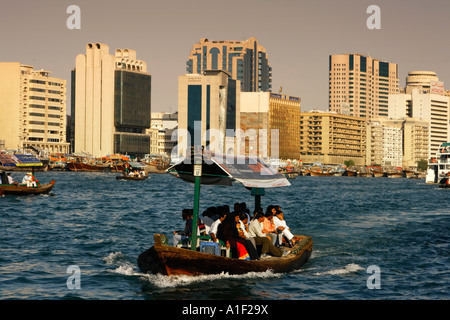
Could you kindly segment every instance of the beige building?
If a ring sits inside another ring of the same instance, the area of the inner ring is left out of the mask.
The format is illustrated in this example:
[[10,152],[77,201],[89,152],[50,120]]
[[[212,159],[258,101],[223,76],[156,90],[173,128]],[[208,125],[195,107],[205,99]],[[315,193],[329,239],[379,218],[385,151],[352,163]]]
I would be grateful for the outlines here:
[[24,65],[17,62],[6,62],[0,64],[0,149],[21,149],[31,147],[38,151],[42,151],[53,153],[69,153],[69,145],[66,141],[66,80],[51,77],[49,71],[41,70],[34,70],[32,66]]
[[375,165],[385,167],[402,167],[403,153],[403,145],[402,141],[403,135],[403,120],[389,120],[385,118],[374,119],[369,120],[367,127],[367,131],[366,165]]
[[147,133],[151,135],[151,140],[150,155],[164,155],[170,157],[173,151],[176,146],[177,141],[177,137],[174,137],[178,124],[178,113],[152,112],[151,117],[151,128],[147,130]]
[[186,73],[191,74],[201,74],[206,70],[222,70],[228,72],[234,80],[240,80],[241,92],[260,92],[258,91],[270,92],[272,88],[272,70],[269,64],[268,55],[264,47],[260,44],[256,38],[250,38],[244,41],[222,40],[209,40],[203,37],[199,42],[194,44],[190,52],[186,65]]
[[347,160],[353,160],[356,165],[365,165],[366,149],[366,119],[348,115],[344,115],[333,112],[324,112],[316,110],[300,114],[300,152],[301,160],[306,163],[320,162],[324,164],[342,164]]
[[116,153],[140,156],[150,153],[150,136],[145,131],[150,128],[151,100],[151,77],[147,70],[146,62],[137,59],[136,51],[128,49],[117,49],[114,55],[109,53],[109,45],[98,43],[87,43],[86,48],[86,54],[79,54],[76,58],[76,66],[72,73],[72,128],[75,153],[83,152],[98,157]]
[[329,60],[329,110],[339,113],[368,119],[388,116],[388,95],[399,93],[398,69],[398,65],[394,63],[390,63],[359,54],[341,54],[337,55],[330,55]]
[[449,128],[450,118],[450,99],[444,88],[444,84],[440,82],[434,72],[418,71],[414,71],[409,73],[404,94],[389,95],[389,118],[394,119],[404,119],[413,118],[428,122],[429,128],[428,158],[435,157],[440,144],[450,141],[450,132]]
[[241,128],[245,137],[241,144],[240,154],[255,155],[262,157],[268,157],[285,160],[295,160],[299,159],[300,153],[300,132],[299,128],[300,114],[300,98],[281,94],[277,94],[266,92],[241,92],[241,109],[240,118]]
[[208,150],[219,153],[228,154],[236,154],[236,137],[237,131],[240,127],[240,82],[231,78],[230,74],[221,70],[207,70],[202,74],[186,74],[178,77],[178,134],[177,155],[184,156],[190,152],[191,146],[196,145],[204,146]]
[[417,168],[418,162],[421,160],[427,160],[429,148],[428,149],[429,141],[429,122],[412,118],[406,118],[403,123],[403,168]]

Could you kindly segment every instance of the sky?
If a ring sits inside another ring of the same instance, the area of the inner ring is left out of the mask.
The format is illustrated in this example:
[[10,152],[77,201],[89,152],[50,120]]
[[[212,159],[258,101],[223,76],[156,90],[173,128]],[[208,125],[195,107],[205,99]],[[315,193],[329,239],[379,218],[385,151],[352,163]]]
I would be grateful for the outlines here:
[[[167,0],[163,1],[149,0],[21,0],[9,1],[3,0],[0,6],[0,62],[19,62],[50,71],[52,76],[67,79],[67,106],[70,110],[70,71],[74,68],[76,55],[85,53],[86,43],[99,42],[109,45],[111,55],[118,48],[136,49],[137,59],[146,61],[148,71],[152,76],[152,111],[177,112],[177,77],[185,73],[187,60],[192,46],[202,38],[213,40],[244,40],[254,36],[266,50],[272,70],[272,90],[277,93],[281,87],[284,94],[301,97],[301,111],[314,109],[328,110],[328,63],[330,54],[358,53],[399,65],[399,84],[404,87],[408,72],[420,70],[435,71],[447,90],[450,90],[450,0],[307,0]],[[66,11],[71,4],[80,7],[81,29],[69,29],[66,22],[73,15]],[[366,13],[369,5],[377,5],[380,9],[380,29],[369,29],[366,22],[374,12]]]

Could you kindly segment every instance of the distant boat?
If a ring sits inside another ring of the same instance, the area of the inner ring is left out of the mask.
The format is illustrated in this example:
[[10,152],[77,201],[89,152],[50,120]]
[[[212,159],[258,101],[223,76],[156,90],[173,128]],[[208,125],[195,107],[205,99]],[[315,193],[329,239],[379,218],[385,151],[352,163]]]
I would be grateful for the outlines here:
[[449,173],[450,173],[450,142],[446,142],[441,144],[437,152],[437,158],[432,158],[428,164],[428,168],[426,176],[426,183],[431,183],[429,184],[437,183]]
[[449,177],[445,177],[441,179],[439,183],[439,188],[450,188],[450,181]]

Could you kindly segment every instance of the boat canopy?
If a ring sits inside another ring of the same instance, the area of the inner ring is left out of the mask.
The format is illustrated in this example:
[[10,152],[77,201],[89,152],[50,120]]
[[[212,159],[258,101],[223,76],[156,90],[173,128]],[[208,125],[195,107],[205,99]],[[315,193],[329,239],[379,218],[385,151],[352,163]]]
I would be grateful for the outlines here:
[[13,155],[5,154],[1,154],[0,157],[0,161],[3,166],[10,166],[25,167],[30,166],[28,167],[43,166],[42,162],[32,155],[17,154]]
[[145,164],[141,162],[131,161],[127,161],[127,162],[132,168],[141,169],[145,168],[146,166]]
[[[249,188],[272,188],[277,187],[290,186],[289,182],[283,175],[279,173],[261,159],[257,157],[216,154],[205,152],[202,158],[202,169],[201,184],[224,185],[232,186],[232,181],[237,181]],[[185,159],[167,169],[168,172],[173,174],[186,181],[191,182],[195,182],[194,171],[194,163],[193,159]]]

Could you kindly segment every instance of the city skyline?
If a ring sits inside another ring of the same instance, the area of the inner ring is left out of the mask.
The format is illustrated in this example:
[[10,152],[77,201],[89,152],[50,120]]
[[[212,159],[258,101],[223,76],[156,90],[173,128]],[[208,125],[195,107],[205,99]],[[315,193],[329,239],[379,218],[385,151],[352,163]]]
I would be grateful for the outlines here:
[[[442,32],[450,28],[450,3],[446,0],[435,0],[425,3],[416,0],[388,1],[357,1],[351,0],[310,2],[289,0],[275,1],[248,0],[244,1],[229,1],[225,5],[208,1],[171,1],[154,3],[135,0],[128,1],[125,6],[120,2],[101,0],[91,2],[83,0],[54,2],[49,0],[29,1],[24,0],[5,4],[0,14],[1,45],[0,62],[18,62],[53,72],[52,76],[68,80],[69,87],[71,69],[75,68],[75,59],[90,41],[108,44],[112,48],[129,48],[135,50],[141,59],[148,63],[148,71],[152,76],[152,111],[177,112],[177,77],[186,73],[186,61],[193,44],[204,38],[212,40],[243,40],[254,37],[266,48],[272,70],[272,91],[277,93],[282,86],[284,94],[301,97],[301,111],[312,109],[328,110],[328,59],[330,54],[356,53],[399,64],[399,86],[404,87],[408,72],[417,70],[434,71],[447,89],[450,88],[450,61],[448,55],[450,44],[444,40]],[[69,30],[66,24],[70,14],[65,12],[70,5],[79,5],[81,12],[81,30]],[[370,5],[379,5],[381,12],[381,29],[369,30],[365,24],[371,15],[365,12]],[[66,99],[69,108],[69,90]]]

